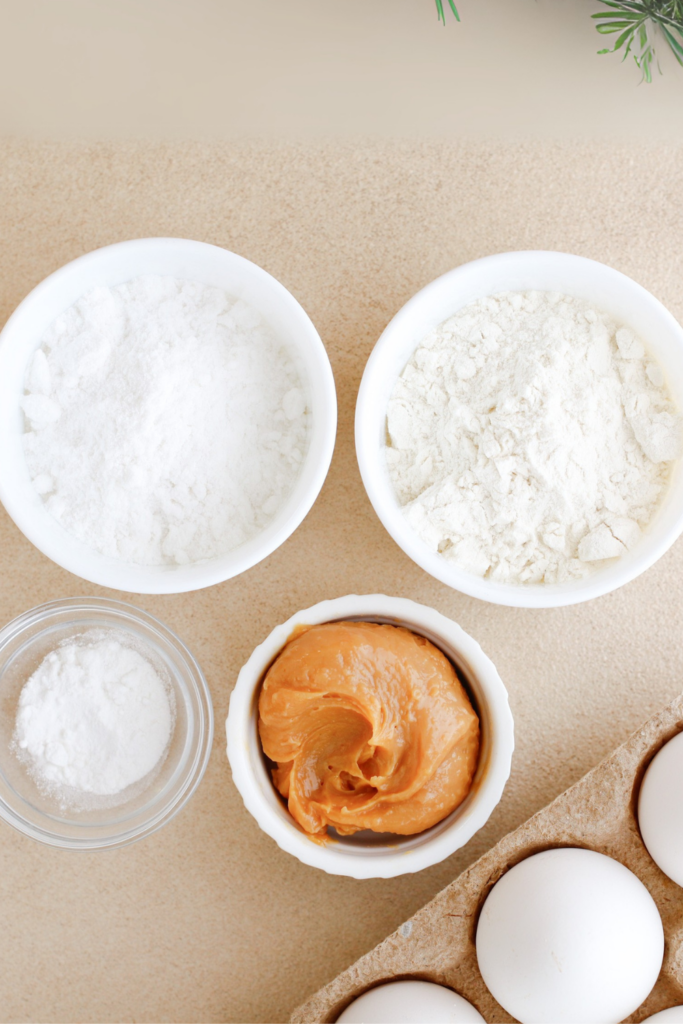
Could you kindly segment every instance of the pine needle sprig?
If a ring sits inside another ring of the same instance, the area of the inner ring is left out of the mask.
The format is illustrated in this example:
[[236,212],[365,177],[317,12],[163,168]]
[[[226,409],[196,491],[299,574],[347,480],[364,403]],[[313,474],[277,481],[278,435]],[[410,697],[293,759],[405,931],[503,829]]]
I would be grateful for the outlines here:
[[[445,13],[443,4],[443,0],[435,0],[437,9],[437,15],[439,20],[445,25],[446,21]],[[460,17],[454,0],[448,0],[448,3],[453,14],[456,20],[460,22]]]
[[[613,47],[599,50],[599,54],[622,52],[622,61],[631,55],[642,73],[642,80],[652,83],[653,66],[661,73],[656,50],[657,35],[661,35],[671,50],[679,65],[683,66],[683,0],[597,0],[610,10],[591,15],[596,21],[596,29],[602,35],[618,35]],[[438,20],[446,26],[445,0],[435,0]],[[454,0],[446,0],[455,19],[459,22],[460,17]]]
[[[683,66],[683,0],[598,0],[611,10],[591,15],[597,21],[596,30],[603,35],[619,33],[613,47],[600,50],[600,54],[613,53],[623,49],[622,62],[631,54],[642,73],[642,80],[651,83],[653,65],[661,72],[655,48],[656,29],[660,32],[669,46],[679,64]],[[618,12],[617,18],[613,12]]]

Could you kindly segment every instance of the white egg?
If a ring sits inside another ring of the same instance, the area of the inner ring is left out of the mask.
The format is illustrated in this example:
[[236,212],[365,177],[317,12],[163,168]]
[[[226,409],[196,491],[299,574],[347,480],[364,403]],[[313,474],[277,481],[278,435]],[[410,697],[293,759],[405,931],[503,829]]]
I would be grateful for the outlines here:
[[641,785],[638,804],[638,822],[643,840],[654,861],[665,874],[679,885],[683,886],[683,732],[668,742],[657,754],[649,765]]
[[339,1024],[474,1024],[485,1020],[469,1002],[449,988],[429,982],[404,980],[387,983],[365,992],[347,1007],[337,1019]]
[[596,852],[573,848],[549,850],[532,856],[513,867],[495,884],[484,904],[477,927],[476,944],[479,967],[486,985],[500,1005],[523,1024],[616,1024],[632,1013],[648,995],[657,979],[663,959],[664,937],[660,916],[651,895],[637,877],[620,863]]
[[683,1021],[683,1004],[666,1009],[648,1017],[643,1020],[642,1024],[653,1021],[660,1022],[666,1022],[666,1024],[681,1024]]

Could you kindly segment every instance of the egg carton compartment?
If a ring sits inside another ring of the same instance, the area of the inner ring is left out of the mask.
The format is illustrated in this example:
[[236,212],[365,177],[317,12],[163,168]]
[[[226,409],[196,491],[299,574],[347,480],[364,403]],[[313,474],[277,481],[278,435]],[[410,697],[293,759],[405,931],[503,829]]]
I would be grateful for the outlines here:
[[659,1011],[683,1002],[683,889],[664,875],[651,858],[641,839],[636,814],[639,788],[647,766],[660,748],[683,729],[683,694],[649,720],[618,749],[565,792],[498,843],[396,931],[292,1012],[291,1024],[333,1023],[344,1008],[364,991],[384,982],[407,978],[422,979],[450,987],[472,1003],[490,1024],[515,1021],[490,994],[479,972],[475,948],[476,922],[489,891],[507,870],[533,854],[558,847],[581,847],[602,853],[625,865],[644,883],[655,901],[664,926],[665,950],[661,972],[650,995],[626,1021],[636,1023]]

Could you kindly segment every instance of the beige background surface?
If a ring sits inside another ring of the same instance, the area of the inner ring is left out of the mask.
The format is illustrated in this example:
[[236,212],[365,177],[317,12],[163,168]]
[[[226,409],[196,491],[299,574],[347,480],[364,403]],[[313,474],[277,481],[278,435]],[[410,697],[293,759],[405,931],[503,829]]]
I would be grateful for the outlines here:
[[[601,44],[590,20],[598,0],[458,0],[463,24],[438,27],[430,0],[0,0],[0,296],[0,324],[33,285],[69,259],[115,240],[157,234],[188,236],[226,246],[260,263],[294,292],[317,324],[331,357],[339,394],[340,422],[335,458],[321,497],[298,532],[272,557],[237,580],[187,597],[130,597],[175,628],[202,662],[214,697],[218,735],[206,779],[190,805],[167,828],[139,845],[111,854],[78,856],[46,850],[0,826],[0,1018],[7,1021],[283,1021],[296,1004],[395,928],[492,843],[576,779],[683,686],[681,542],[641,580],[588,606],[546,612],[516,611],[480,604],[435,583],[402,555],[380,526],[364,494],[353,455],[352,410],[364,362],[386,322],[413,292],[447,268],[485,253],[538,245],[602,259],[637,278],[683,319],[681,240],[683,236],[683,73],[664,55],[665,76],[642,88],[636,67],[594,54]],[[363,883],[321,875],[280,852],[247,815],[230,780],[221,728],[236,673],[256,643],[293,611],[328,596],[378,590],[422,600],[457,619],[492,656],[510,690],[518,743],[510,785],[490,824],[461,853],[415,877]],[[98,591],[46,561],[0,511],[0,622],[51,598]]]
[[[81,856],[48,850],[0,826],[0,1016],[12,1021],[283,1021],[297,1003],[396,927],[489,846],[584,773],[683,687],[683,543],[679,543],[644,576],[616,593],[582,606],[543,612],[489,606],[449,590],[408,561],[385,533],[364,494],[355,462],[352,429],[354,399],[364,364],[385,323],[411,294],[452,265],[492,252],[525,247],[550,247],[600,259],[637,278],[682,319],[683,146],[652,145],[645,156],[628,145],[336,141],[323,143],[96,144],[3,143],[0,154],[0,322],[35,283],[69,259],[105,243],[145,235],[180,235],[223,245],[259,263],[289,287],[311,315],[331,356],[339,397],[339,433],[330,474],[319,499],[303,525],[279,551],[238,579],[190,596],[130,597],[174,628],[200,659],[213,694],[218,729],[207,777],[189,806],[159,834],[122,851]],[[326,876],[283,854],[246,813],[230,779],[221,728],[238,668],[273,626],[303,606],[352,591],[406,595],[452,616],[483,645],[509,688],[518,741],[510,785],[488,825],[467,847],[434,869],[395,880],[362,882]],[[46,561],[0,511],[0,622],[55,597],[101,592]]]

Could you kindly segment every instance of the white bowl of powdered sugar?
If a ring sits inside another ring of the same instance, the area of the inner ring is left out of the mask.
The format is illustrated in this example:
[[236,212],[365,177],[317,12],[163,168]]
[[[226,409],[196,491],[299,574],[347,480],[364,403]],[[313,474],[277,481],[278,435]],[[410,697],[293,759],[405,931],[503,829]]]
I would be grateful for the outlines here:
[[329,467],[336,430],[336,396],[330,364],[318,333],[297,300],[270,275],[242,257],[215,246],[190,240],[152,238],[119,243],[88,254],[54,272],[25,298],[0,333],[0,499],[22,532],[52,560],[87,580],[121,590],[144,593],[171,593],[197,589],[234,577],[270,554],[294,532],[316,499]]
[[556,252],[517,252],[487,257],[457,268],[425,287],[400,310],[379,339],[365,369],[356,408],[356,449],[364,485],[377,514],[396,542],[414,561],[439,580],[473,597],[511,606],[548,607],[577,603],[609,592],[638,576],[667,550],[683,530],[682,422],[683,398],[683,329],[658,300],[627,276],[596,261]]

